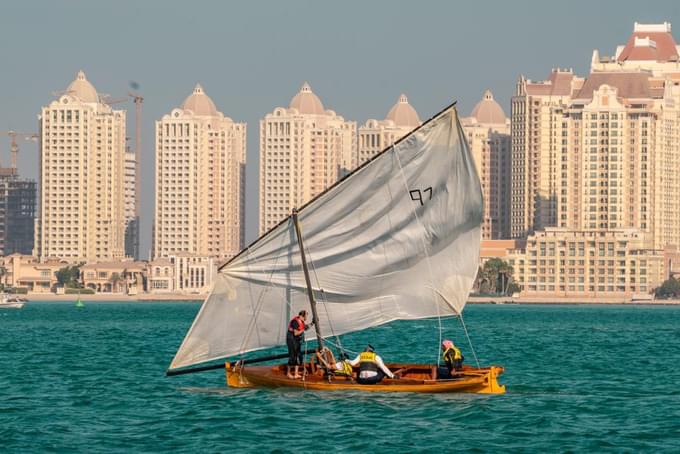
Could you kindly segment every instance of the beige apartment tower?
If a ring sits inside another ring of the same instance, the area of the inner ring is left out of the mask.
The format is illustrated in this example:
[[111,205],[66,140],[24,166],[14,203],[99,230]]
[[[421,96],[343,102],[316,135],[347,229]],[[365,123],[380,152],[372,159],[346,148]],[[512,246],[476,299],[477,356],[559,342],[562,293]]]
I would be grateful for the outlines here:
[[219,260],[228,259],[240,251],[244,244],[246,133],[246,124],[235,122],[218,111],[214,103],[204,92],[200,85],[196,85],[192,93],[183,103],[181,107],[173,110],[156,123],[155,212],[152,255],[154,259],[179,255],[184,253],[200,256],[213,257]]
[[585,78],[578,78],[569,71],[554,70],[546,82],[531,82],[521,77],[512,104],[512,152],[513,162],[511,216],[511,237],[523,238],[535,231],[551,226],[581,230],[639,229],[654,249],[680,244],[680,65],[679,49],[672,36],[670,23],[649,25],[635,24],[633,35],[625,46],[619,46],[614,57],[600,57],[598,51],[594,51],[590,74]]
[[472,111],[470,117],[462,118],[461,122],[467,137],[481,183],[484,201],[484,215],[482,227],[482,239],[500,239],[509,238],[510,227],[511,158],[510,135],[510,122],[500,105],[495,101],[491,92],[488,89]]
[[40,137],[40,197],[36,232],[35,253],[42,261],[49,257],[58,257],[71,262],[111,260],[124,257],[125,204],[124,178],[125,168],[125,111],[114,110],[108,105],[102,102],[94,87],[81,70],[61,96],[42,109],[39,119]]
[[416,111],[409,103],[406,95],[401,94],[397,102],[390,110],[384,120],[369,119],[364,125],[359,128],[358,134],[357,165],[360,165],[368,161],[421,124],[419,117]]
[[326,110],[318,96],[313,93],[309,84],[304,83],[299,93],[292,98],[288,108],[280,107],[269,113],[260,122],[260,196],[259,229],[261,234],[267,231],[291,214],[292,209],[301,206],[328,188],[357,165],[356,142],[356,122],[346,121],[332,110]]

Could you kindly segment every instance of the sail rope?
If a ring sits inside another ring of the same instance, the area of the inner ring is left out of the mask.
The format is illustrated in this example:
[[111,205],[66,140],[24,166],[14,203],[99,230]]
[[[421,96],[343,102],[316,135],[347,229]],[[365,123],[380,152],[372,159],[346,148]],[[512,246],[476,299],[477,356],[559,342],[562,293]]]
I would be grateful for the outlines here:
[[481,368],[479,361],[474,348],[467,329],[464,321],[462,313],[458,313],[463,328],[469,345],[476,363],[477,367],[477,368]]
[[[272,287],[272,280],[274,273],[277,269],[278,260],[283,256],[283,252],[277,256],[268,278],[267,285],[261,292],[255,307],[253,315],[246,330],[246,333],[239,349],[241,352],[241,358],[243,358],[243,352],[250,339],[256,325],[257,318],[262,308],[265,296]],[[281,235],[281,246],[283,244],[286,235]],[[247,254],[250,255],[250,248],[247,248]],[[290,305],[290,301],[285,303]],[[249,261],[247,261],[248,265],[249,267]]]
[[[433,289],[433,295],[437,312],[438,328],[439,340],[435,350],[436,351],[437,365],[438,367],[440,364],[440,357],[439,352],[442,341],[442,330],[441,315],[439,305],[437,302],[437,294],[434,288],[434,281],[431,262],[425,238],[427,231],[424,225],[421,221],[414,204],[412,206],[412,211],[417,222],[423,229],[424,234],[421,238],[423,248],[430,277],[430,283]],[[410,193],[407,181],[399,155],[397,151],[397,145],[393,143],[392,147],[394,156],[396,157],[400,170],[400,172],[406,193]]]
[[[328,308],[327,297],[326,299],[325,292],[320,283],[313,260],[311,260],[311,253],[309,253],[309,249],[307,248],[310,258],[310,262],[312,266],[312,269],[316,282],[321,294],[321,298],[328,322],[332,337],[335,337],[337,344],[330,342],[338,348],[341,353],[345,353],[341,343],[340,338],[335,332]],[[328,341],[328,338],[324,338],[325,341]]]

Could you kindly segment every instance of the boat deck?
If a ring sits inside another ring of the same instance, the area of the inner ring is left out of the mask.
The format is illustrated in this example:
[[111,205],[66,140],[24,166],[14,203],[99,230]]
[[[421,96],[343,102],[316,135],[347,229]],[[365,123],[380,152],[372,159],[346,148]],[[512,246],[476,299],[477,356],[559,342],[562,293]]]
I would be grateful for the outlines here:
[[305,364],[304,379],[291,379],[286,376],[286,365],[264,366],[240,366],[226,363],[227,384],[232,387],[288,387],[317,390],[355,390],[379,392],[410,392],[443,393],[457,392],[470,393],[501,394],[505,392],[505,386],[498,383],[497,378],[505,370],[500,366],[492,366],[485,368],[474,368],[467,365],[450,379],[438,379],[436,375],[437,367],[432,365],[406,364],[387,364],[387,368],[400,377],[392,379],[386,378],[376,385],[364,385],[356,382],[356,367],[351,377],[347,376],[330,376],[313,362]]

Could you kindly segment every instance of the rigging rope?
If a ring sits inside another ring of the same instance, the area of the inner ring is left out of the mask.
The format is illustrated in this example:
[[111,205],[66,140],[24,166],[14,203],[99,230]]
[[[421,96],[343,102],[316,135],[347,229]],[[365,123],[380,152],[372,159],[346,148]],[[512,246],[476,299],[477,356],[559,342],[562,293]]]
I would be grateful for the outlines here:
[[480,364],[475,351],[468,333],[468,331],[464,322],[464,321],[462,313],[458,313],[459,317],[465,333],[469,345],[478,368],[481,368]]
[[[433,295],[437,313],[439,336],[439,341],[436,347],[436,351],[437,365],[440,366],[440,357],[439,352],[442,339],[442,330],[441,315],[439,305],[437,301],[437,294],[434,288],[434,282],[431,263],[425,238],[427,231],[424,225],[421,221],[414,204],[412,206],[412,210],[418,224],[422,227],[424,234],[421,238],[423,248],[430,277],[430,284],[433,289]],[[407,181],[399,155],[397,151],[397,145],[393,143],[392,147],[394,156],[396,157],[402,179],[406,192],[410,194]]]
[[[272,281],[273,275],[277,268],[278,261],[283,256],[283,252],[277,256],[268,278],[267,285],[261,292],[255,307],[253,315],[246,330],[246,334],[239,349],[241,352],[241,358],[243,358],[243,352],[253,332],[256,325],[256,321],[263,304],[265,295],[272,287]],[[286,235],[281,235],[281,246],[283,243]],[[247,255],[250,256],[250,248],[247,248]],[[247,266],[250,267],[249,261],[247,261]],[[289,300],[286,304],[290,305]]]

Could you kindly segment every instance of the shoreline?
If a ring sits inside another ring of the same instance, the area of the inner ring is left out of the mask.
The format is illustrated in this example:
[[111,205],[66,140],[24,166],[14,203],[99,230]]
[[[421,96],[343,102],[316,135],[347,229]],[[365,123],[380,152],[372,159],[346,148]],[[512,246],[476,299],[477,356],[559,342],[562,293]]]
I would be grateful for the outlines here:
[[522,304],[527,305],[615,305],[638,306],[680,306],[680,300],[675,299],[661,300],[649,299],[651,300],[639,300],[633,301],[629,298],[624,297],[602,298],[588,298],[566,297],[505,297],[483,296],[470,296],[467,301],[467,304],[492,304],[501,305],[505,304],[514,305]]
[[78,297],[84,302],[137,302],[142,303],[165,302],[203,302],[208,295],[162,294],[146,294],[136,295],[114,294],[65,294],[43,293],[29,293],[25,295],[17,295],[27,298],[29,302],[75,302]]
[[[680,300],[646,300],[633,302],[628,298],[621,297],[615,298],[585,298],[563,297],[516,297],[470,296],[466,304],[477,305],[495,304],[500,305],[506,304],[511,305],[523,304],[532,305],[619,305],[642,306],[680,306]],[[147,294],[135,295],[113,294],[81,294],[80,299],[84,302],[137,302],[142,303],[165,302],[203,302],[208,295],[164,294]],[[29,293],[21,296],[27,298],[29,302],[75,302],[79,295],[75,294]]]

